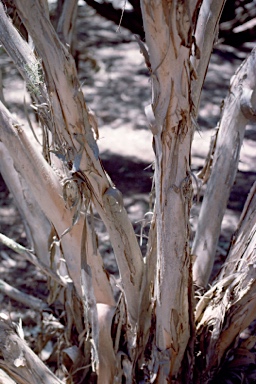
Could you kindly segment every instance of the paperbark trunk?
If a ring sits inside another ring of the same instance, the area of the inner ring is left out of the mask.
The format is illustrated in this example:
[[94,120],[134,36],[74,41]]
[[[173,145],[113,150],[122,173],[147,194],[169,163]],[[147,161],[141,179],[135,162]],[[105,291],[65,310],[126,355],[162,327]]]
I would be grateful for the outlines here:
[[192,188],[190,164],[190,150],[193,133],[193,126],[191,116],[193,112],[193,106],[190,89],[192,78],[190,62],[191,47],[192,43],[189,32],[193,28],[192,19],[188,16],[191,10],[182,2],[148,1],[141,2],[146,40],[149,52],[152,89],[152,102],[146,109],[150,127],[154,136],[156,201],[155,207],[157,234],[157,261],[154,291],[156,325],[152,354],[155,364],[156,382],[161,383],[177,378],[192,331],[193,325],[192,307],[191,262],[189,250],[189,214],[193,193]]

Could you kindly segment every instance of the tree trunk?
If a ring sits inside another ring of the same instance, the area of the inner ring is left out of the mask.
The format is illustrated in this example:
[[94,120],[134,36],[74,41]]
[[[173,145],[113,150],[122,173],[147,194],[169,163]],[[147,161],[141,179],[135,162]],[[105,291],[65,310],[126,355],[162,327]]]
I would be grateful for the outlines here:
[[191,121],[192,107],[190,96],[191,79],[189,61],[192,43],[189,39],[188,32],[192,26],[188,14],[189,10],[181,5],[170,4],[158,1],[154,3],[146,1],[141,2],[146,39],[149,51],[152,88],[152,103],[146,110],[154,138],[154,148],[156,156],[155,167],[156,203],[155,207],[157,234],[157,261],[154,291],[156,327],[152,353],[152,358],[155,362],[156,382],[162,383],[169,382],[170,378],[175,379],[178,375],[185,352],[193,329],[191,277],[191,262],[188,243],[189,235],[189,214],[193,192],[191,180],[190,161],[190,149],[193,132],[193,126]]
[[[135,234],[124,207],[121,193],[113,184],[102,166],[97,148],[98,128],[92,113],[86,105],[78,79],[75,64],[68,47],[76,11],[76,2],[66,2],[57,30],[61,36],[61,40],[50,23],[46,1],[15,0],[14,4],[35,45],[39,61],[12,25],[0,3],[0,40],[13,59],[28,85],[44,134],[42,156],[30,140],[26,130],[12,116],[4,105],[0,102],[0,150],[6,159],[1,163],[1,170],[16,198],[20,199],[20,188],[27,197],[20,206],[20,211],[30,229],[35,254],[5,239],[7,245],[16,248],[51,277],[50,303],[54,303],[60,289],[66,323],[63,337],[69,348],[78,350],[81,357],[77,369],[85,377],[89,370],[95,372],[100,383],[126,382],[183,383],[208,383],[220,368],[226,354],[234,346],[239,333],[253,319],[255,310],[254,235],[255,209],[254,188],[248,199],[228,260],[214,286],[201,297],[195,308],[194,301],[189,219],[193,196],[192,173],[190,166],[191,146],[195,128],[201,92],[221,13],[226,0],[154,0],[140,0],[147,46],[140,40],[139,44],[149,70],[152,89],[152,100],[145,110],[149,127],[152,131],[155,156],[155,206],[150,229],[147,254],[144,260]],[[226,101],[215,151],[215,158],[201,212],[192,253],[197,256],[194,266],[194,278],[198,285],[207,286],[225,206],[236,171],[245,124],[254,114],[255,95],[254,62],[255,50],[232,80],[230,93]],[[7,322],[1,321],[2,333],[7,335],[6,342],[2,340],[0,366],[19,383],[39,381],[56,383],[61,382],[34,358]],[[119,301],[115,300],[110,283],[98,251],[94,227],[88,218],[93,204],[108,230],[116,258],[121,279]],[[32,360],[39,368],[32,379],[27,368]],[[43,227],[43,238],[34,224],[34,220]],[[47,251],[47,240],[51,245],[47,260],[42,259]],[[37,213],[34,218],[28,210],[30,206]],[[12,347],[16,342],[18,346],[16,352]],[[67,12],[69,5],[74,12]]]

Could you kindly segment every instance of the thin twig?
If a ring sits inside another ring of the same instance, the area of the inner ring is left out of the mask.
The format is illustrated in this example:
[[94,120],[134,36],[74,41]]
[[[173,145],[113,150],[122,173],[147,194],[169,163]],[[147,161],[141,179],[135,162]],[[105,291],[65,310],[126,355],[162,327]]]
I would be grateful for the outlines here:
[[127,0],[124,1],[124,6],[123,6],[121,15],[118,27],[116,31],[118,33],[120,30],[121,24],[123,17],[127,1]]

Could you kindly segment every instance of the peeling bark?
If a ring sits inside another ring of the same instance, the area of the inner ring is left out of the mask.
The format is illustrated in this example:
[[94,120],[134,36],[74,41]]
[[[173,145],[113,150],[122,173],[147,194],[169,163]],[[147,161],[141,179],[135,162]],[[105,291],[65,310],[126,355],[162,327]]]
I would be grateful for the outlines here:
[[[62,190],[57,176],[49,165],[42,156],[31,144],[27,137],[25,132],[18,122],[13,119],[11,115],[5,107],[1,104],[0,109],[0,138],[5,146],[10,151],[8,152],[16,155],[13,157],[14,165],[16,169],[24,179],[31,193],[47,217],[56,229],[60,236],[72,223],[72,212],[65,207],[65,202],[62,197]],[[81,262],[80,258],[81,250],[81,241],[83,222],[81,219],[77,226],[74,226],[71,231],[62,237],[62,246],[69,273],[76,287],[78,293],[81,298],[81,283],[80,278]],[[101,281],[105,288],[105,294],[100,296],[105,298],[107,304],[113,305],[113,300],[110,285],[102,266],[102,261],[98,258],[93,257],[93,253],[90,253],[89,263],[95,266],[93,271],[98,272],[94,276],[95,295],[102,289],[95,281]]]
[[190,60],[192,40],[189,32],[193,29],[192,21],[189,15],[189,11],[194,12],[181,2],[157,1],[153,3],[148,1],[142,1],[141,4],[145,31],[151,66],[152,98],[151,108],[153,113],[154,127],[153,133],[155,146],[156,160],[155,182],[156,188],[157,265],[154,290],[156,325],[152,356],[157,374],[157,382],[162,383],[177,378],[191,334],[192,320],[192,301],[190,288],[191,276],[191,262],[188,243],[189,235],[189,216],[191,201],[193,195],[190,171],[190,150],[193,133],[193,126],[191,119],[193,105],[190,96],[191,81]]
[[256,301],[256,273],[252,263],[255,262],[255,250],[250,255],[250,263],[241,271],[233,273],[227,277],[219,280],[200,300],[197,305],[196,310],[197,340],[196,352],[197,356],[196,361],[195,383],[209,383],[220,369],[225,357],[229,351],[236,346],[236,341],[240,333],[255,319]]
[[[65,7],[58,30],[62,37],[61,41],[50,23],[46,1],[14,0],[18,13],[32,38],[42,63],[38,61],[11,24],[0,3],[0,38],[30,88],[33,100],[43,112],[38,114],[46,136],[46,129],[52,133],[51,151],[46,145],[43,157],[29,140],[25,129],[12,116],[4,106],[0,103],[0,151],[6,156],[1,168],[13,191],[25,184],[29,192],[20,209],[29,225],[35,229],[33,221],[26,210],[31,200],[34,207],[38,206],[38,217],[53,225],[51,256],[65,258],[67,270],[72,282],[64,284],[64,304],[67,321],[65,336],[69,342],[75,325],[80,345],[85,348],[81,353],[78,370],[91,362],[101,384],[125,381],[131,383],[139,378],[140,382],[170,383],[209,382],[220,368],[227,352],[234,346],[240,331],[244,329],[254,317],[256,302],[254,235],[255,229],[255,186],[249,196],[228,260],[215,284],[198,302],[194,316],[194,297],[192,275],[192,260],[189,243],[190,233],[189,219],[193,193],[190,163],[191,148],[201,91],[219,19],[225,0],[154,0],[141,0],[141,5],[147,46],[139,42],[151,75],[152,100],[145,110],[152,133],[155,153],[155,175],[156,195],[154,215],[151,224],[147,254],[144,261],[131,223],[124,208],[121,193],[113,184],[101,164],[97,144],[97,124],[85,102],[78,79],[74,61],[65,44],[70,41],[69,29],[74,20],[75,12],[66,13]],[[215,151],[215,158],[200,216],[193,252],[197,257],[194,267],[194,274],[197,284],[207,285],[226,201],[235,176],[245,124],[249,120],[255,120],[255,98],[254,51],[232,80],[230,93],[226,101]],[[0,357],[0,364],[19,384],[30,382],[61,383],[35,359],[9,323],[0,320]],[[121,276],[120,301],[116,304],[95,241],[95,234],[81,208],[88,208],[92,202],[95,206],[109,233]],[[30,379],[30,360],[38,371]],[[37,244],[40,234],[36,231],[30,235]],[[64,3],[75,10],[76,1]],[[10,168],[15,180],[8,178]],[[53,162],[59,173],[52,170]],[[208,251],[205,257],[205,243]],[[88,365],[83,373],[88,373]],[[24,182],[19,184],[20,176]]]
[[[66,156],[65,147],[72,154],[70,159],[65,158],[73,163],[72,171],[75,177],[81,177],[89,190],[89,195],[109,231],[111,240],[117,260],[126,296],[130,323],[135,329],[138,316],[138,310],[136,300],[139,294],[143,270],[143,263],[140,249],[125,210],[121,205],[122,209],[118,213],[113,210],[113,199],[117,199],[115,205],[119,204],[120,194],[113,187],[103,168],[98,156],[98,148],[92,131],[90,118],[78,80],[74,60],[59,40],[47,16],[43,13],[40,5],[31,0],[16,0],[15,4],[23,21],[30,33],[43,62],[51,108],[54,112],[55,132],[52,132],[55,142],[56,149],[60,155]],[[120,243],[125,244],[125,252],[123,247],[119,247]],[[107,195],[109,191],[113,192],[109,199]],[[121,219],[116,220],[117,215]]]

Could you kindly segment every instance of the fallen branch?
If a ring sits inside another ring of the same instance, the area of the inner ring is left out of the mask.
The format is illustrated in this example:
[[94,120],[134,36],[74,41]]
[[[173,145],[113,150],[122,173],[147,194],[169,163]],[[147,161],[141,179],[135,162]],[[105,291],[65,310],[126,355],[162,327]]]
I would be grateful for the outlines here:
[[25,341],[16,333],[15,328],[10,322],[0,318],[0,367],[12,378],[19,384],[65,384],[61,380],[56,377],[43,363],[31,349],[27,345]]
[[28,307],[40,312],[48,308],[47,304],[42,300],[33,296],[27,294],[21,291],[5,282],[1,279],[0,280],[0,292],[1,292],[16,301],[23,304]]

